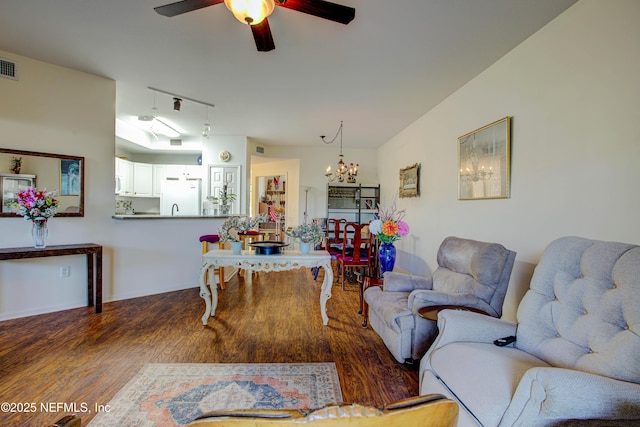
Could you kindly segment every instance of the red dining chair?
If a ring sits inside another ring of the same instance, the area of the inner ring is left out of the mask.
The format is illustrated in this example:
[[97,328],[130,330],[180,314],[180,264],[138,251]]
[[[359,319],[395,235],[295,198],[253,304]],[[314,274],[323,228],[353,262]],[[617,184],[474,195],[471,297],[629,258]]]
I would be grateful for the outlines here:
[[336,259],[339,276],[341,280],[342,289],[344,290],[345,273],[347,268],[357,268],[368,269],[371,263],[371,234],[368,229],[368,224],[346,223],[343,230],[343,236],[342,251],[336,255]]
[[347,219],[333,218],[329,218],[327,222],[327,235],[325,241],[326,250],[330,253],[332,259],[336,259],[336,255],[342,252],[343,237],[343,232],[344,228],[347,223]]

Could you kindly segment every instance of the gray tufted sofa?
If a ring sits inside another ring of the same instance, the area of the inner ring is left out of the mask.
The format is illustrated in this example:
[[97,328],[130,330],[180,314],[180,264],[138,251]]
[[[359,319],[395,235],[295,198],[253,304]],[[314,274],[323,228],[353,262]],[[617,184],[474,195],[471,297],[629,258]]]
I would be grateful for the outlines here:
[[[532,278],[530,287],[519,306],[515,323],[473,313],[447,310],[440,313],[438,323],[440,334],[420,363],[420,394],[441,393],[458,401],[462,405],[458,425],[511,426],[591,425],[640,425],[640,247],[635,245],[591,240],[577,237],[563,237],[551,243],[545,250]],[[494,340],[511,335],[516,337],[515,343],[502,347],[493,344]]]

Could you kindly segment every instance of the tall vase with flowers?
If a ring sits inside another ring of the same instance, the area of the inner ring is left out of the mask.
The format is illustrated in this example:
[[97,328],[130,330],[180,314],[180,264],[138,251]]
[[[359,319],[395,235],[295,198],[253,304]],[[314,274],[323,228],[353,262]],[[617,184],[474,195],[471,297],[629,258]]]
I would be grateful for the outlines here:
[[250,230],[255,230],[259,223],[266,222],[267,218],[263,213],[254,218],[248,217],[238,217],[236,216],[227,218],[219,228],[218,231],[219,240],[222,242],[231,242],[233,253],[239,253],[242,248],[242,242],[240,236],[247,233]]
[[409,226],[404,220],[406,213],[405,209],[397,210],[395,198],[390,208],[384,209],[378,203],[378,219],[373,220],[369,225],[369,230],[381,243],[378,251],[380,264],[380,271],[381,275],[386,271],[392,271],[395,264],[396,254],[396,249],[393,243],[397,240],[409,233]]
[[319,223],[315,222],[312,223],[299,225],[286,232],[287,235],[299,241],[300,252],[304,254],[309,253],[312,244],[316,244],[321,242],[323,237],[323,232]]
[[60,202],[54,197],[58,194],[54,191],[38,190],[34,188],[28,188],[17,193],[17,201],[14,205],[17,214],[25,218],[23,219],[32,221],[32,237],[35,248],[45,248],[48,234],[47,220],[56,214]]

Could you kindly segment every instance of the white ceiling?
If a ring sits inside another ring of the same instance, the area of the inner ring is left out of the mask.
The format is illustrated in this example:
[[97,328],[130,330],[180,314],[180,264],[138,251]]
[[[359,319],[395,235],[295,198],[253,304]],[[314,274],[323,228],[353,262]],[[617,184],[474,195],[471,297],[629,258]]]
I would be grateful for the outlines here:
[[[223,3],[171,18],[158,15],[152,8],[172,2],[164,0],[2,0],[0,19],[0,50],[111,78],[117,82],[116,114],[122,120],[151,113],[155,97],[149,86],[216,106],[207,110],[213,135],[242,135],[264,144],[299,145],[321,145],[320,134],[332,139],[342,119],[344,123],[344,147],[379,147],[573,4],[576,0],[341,0],[335,2],[356,8],[356,18],[347,26],[276,6],[269,21],[276,47],[274,51],[257,53],[250,29],[236,20]],[[182,141],[200,143],[206,113],[203,105],[183,100],[181,112],[172,111],[172,96],[155,94],[157,111],[183,132]]]

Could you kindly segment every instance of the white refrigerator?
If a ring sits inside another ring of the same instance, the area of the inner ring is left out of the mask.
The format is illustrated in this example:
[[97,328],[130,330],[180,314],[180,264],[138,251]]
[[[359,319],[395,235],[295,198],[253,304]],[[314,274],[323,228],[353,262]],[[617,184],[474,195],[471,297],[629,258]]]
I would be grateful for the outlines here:
[[197,216],[201,215],[201,179],[169,179],[164,180],[161,184],[160,211],[160,215],[175,216]]

